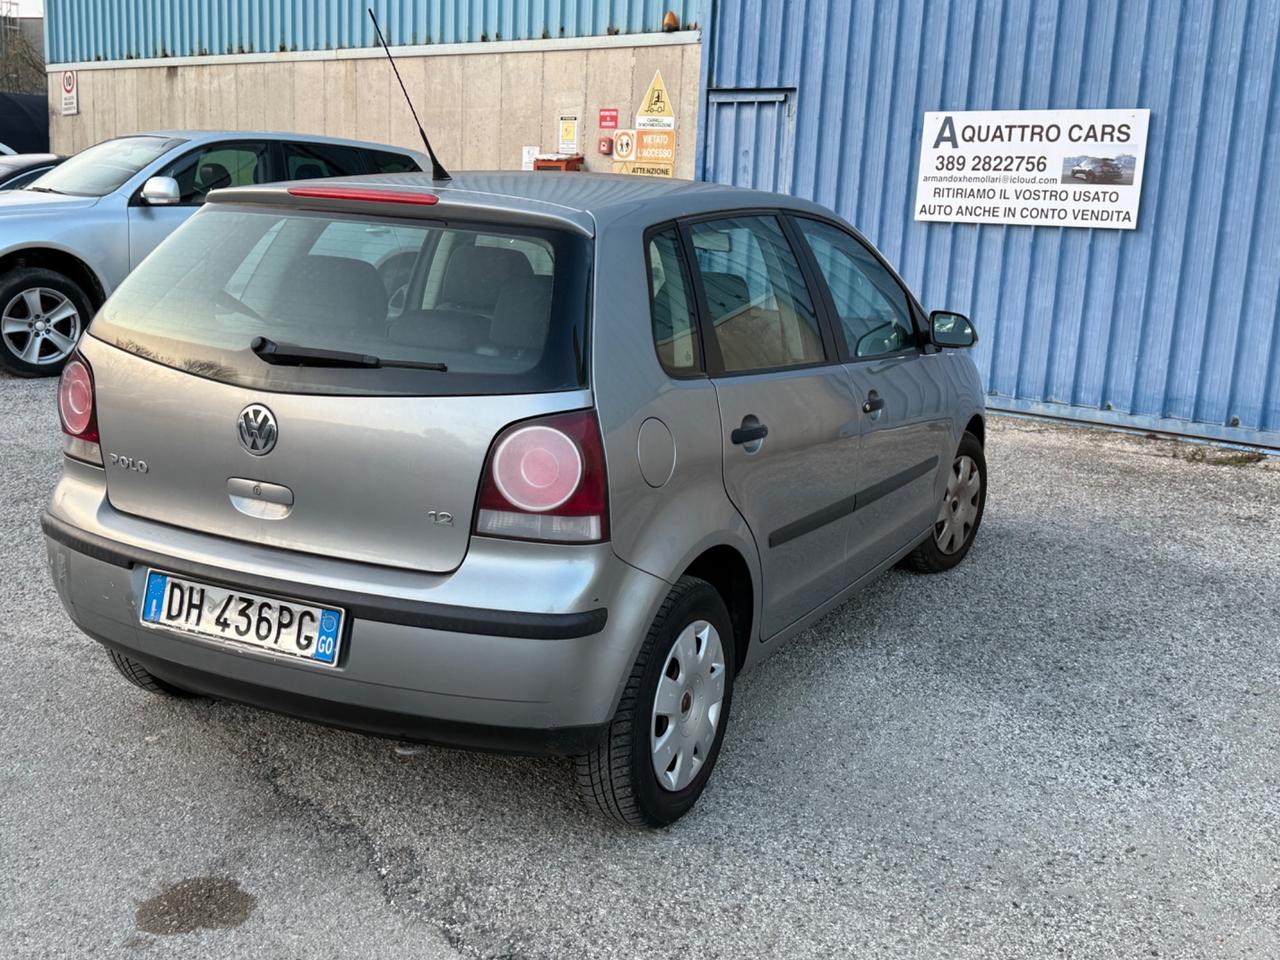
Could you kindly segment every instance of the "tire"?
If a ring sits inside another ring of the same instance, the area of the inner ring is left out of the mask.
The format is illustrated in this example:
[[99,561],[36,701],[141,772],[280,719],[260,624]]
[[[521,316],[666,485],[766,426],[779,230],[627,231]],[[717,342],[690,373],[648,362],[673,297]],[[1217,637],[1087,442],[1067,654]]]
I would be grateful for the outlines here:
[[[966,556],[979,529],[984,511],[987,488],[987,471],[982,443],[972,434],[965,431],[952,463],[947,485],[932,533],[904,559],[904,566],[918,573],[938,573],[958,565]],[[969,471],[969,464],[979,480],[975,491],[961,474]],[[948,529],[948,519],[953,521]]]
[[132,684],[155,695],[185,699],[194,698],[195,694],[173,685],[149,673],[142,665],[128,657],[113,650],[107,650],[108,656],[118,672]]
[[[703,791],[720,752],[730,712],[735,661],[734,639],[728,611],[718,592],[704,580],[683,576],[665,599],[642,646],[625,687],[616,714],[599,746],[575,759],[578,786],[586,803],[604,816],[627,825],[657,827],[669,825],[691,809]],[[667,720],[656,704],[661,681],[665,704],[671,706],[674,720]],[[721,654],[717,666],[712,666],[717,641]],[[656,767],[666,765],[662,782]],[[721,696],[712,716],[715,695]],[[663,763],[675,750],[670,764]]]
[[61,371],[92,316],[92,307],[88,297],[78,284],[63,274],[43,268],[21,268],[0,277],[0,365],[12,373],[24,377],[55,376]]

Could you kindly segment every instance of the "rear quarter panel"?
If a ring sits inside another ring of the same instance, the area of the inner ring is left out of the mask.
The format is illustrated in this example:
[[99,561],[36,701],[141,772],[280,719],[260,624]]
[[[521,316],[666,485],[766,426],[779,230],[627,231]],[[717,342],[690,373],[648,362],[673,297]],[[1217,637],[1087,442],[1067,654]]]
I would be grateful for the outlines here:
[[[673,583],[697,556],[713,546],[730,545],[741,553],[751,571],[757,608],[760,594],[757,548],[745,522],[729,500],[723,484],[721,423],[714,387],[706,377],[676,380],[668,376],[660,364],[653,344],[643,237],[645,225],[634,222],[606,225],[597,236],[597,272],[593,297],[592,384],[605,445],[610,491],[611,527],[614,550],[622,560]],[[675,459],[668,481],[654,487],[641,472],[638,443],[641,427],[650,418],[659,420],[670,431]],[[759,609],[752,622],[759,623]]]

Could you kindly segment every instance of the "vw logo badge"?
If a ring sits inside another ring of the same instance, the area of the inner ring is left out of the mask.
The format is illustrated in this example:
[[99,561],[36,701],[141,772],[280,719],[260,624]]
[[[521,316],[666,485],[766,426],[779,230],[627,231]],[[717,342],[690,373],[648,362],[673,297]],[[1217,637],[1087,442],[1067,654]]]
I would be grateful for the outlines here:
[[261,404],[251,404],[243,409],[238,418],[237,429],[240,442],[245,450],[255,456],[262,456],[267,454],[274,448],[278,434],[277,424],[274,416],[268,408]]

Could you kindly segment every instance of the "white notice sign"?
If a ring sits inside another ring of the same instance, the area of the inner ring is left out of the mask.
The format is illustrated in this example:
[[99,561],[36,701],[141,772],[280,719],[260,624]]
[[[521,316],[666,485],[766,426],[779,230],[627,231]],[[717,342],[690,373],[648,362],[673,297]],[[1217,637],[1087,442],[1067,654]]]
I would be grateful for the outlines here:
[[925,114],[914,219],[924,221],[1131,229],[1137,225],[1149,116],[1148,109],[1126,110],[1061,110],[930,112]]
[[69,116],[78,114],[78,76],[76,71],[72,70],[62,71],[61,78],[61,115]]

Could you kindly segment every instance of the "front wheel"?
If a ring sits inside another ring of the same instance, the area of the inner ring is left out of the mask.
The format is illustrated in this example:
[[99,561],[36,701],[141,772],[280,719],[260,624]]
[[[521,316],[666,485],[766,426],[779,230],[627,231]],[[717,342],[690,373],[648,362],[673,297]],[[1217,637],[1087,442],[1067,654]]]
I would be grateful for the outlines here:
[[63,274],[43,268],[23,268],[0,277],[0,365],[17,375],[29,377],[52,376],[59,373],[74,349],[92,314],[89,299],[79,285]]
[[952,568],[961,562],[967,554],[979,528],[984,510],[987,482],[987,471],[982,443],[972,434],[965,431],[947,475],[947,481],[931,533],[905,560],[905,566],[918,573],[936,573]]
[[727,724],[733,685],[734,639],[727,609],[718,592],[705,580],[682,576],[663,603],[635,663],[614,718],[599,746],[576,759],[577,783],[586,802],[607,817],[629,825],[658,827],[670,824],[691,809],[703,791],[718,756]]

